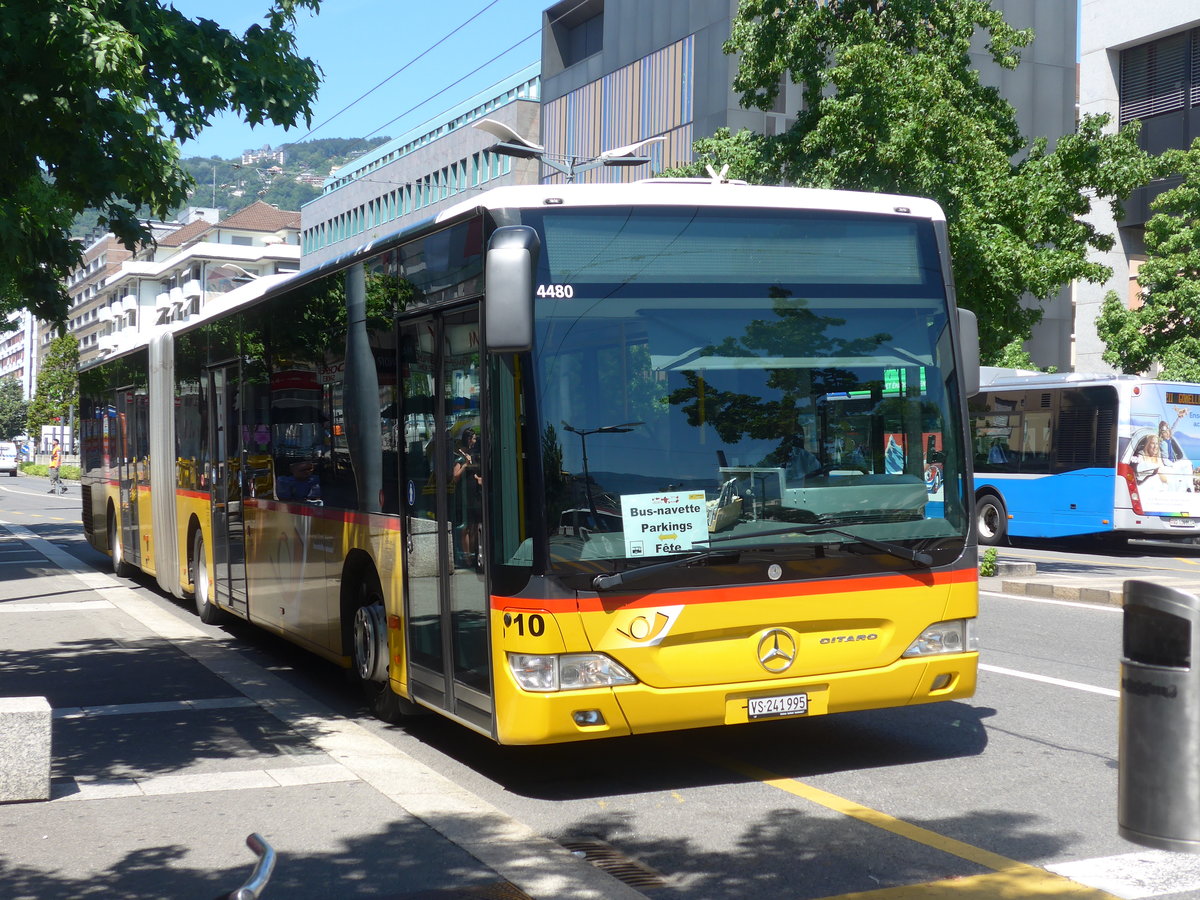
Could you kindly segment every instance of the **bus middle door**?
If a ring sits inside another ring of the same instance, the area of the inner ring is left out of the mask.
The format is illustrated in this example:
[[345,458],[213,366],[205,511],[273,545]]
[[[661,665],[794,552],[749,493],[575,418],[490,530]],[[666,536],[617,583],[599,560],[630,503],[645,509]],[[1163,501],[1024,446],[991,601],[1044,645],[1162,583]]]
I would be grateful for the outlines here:
[[212,465],[211,489],[213,577],[217,603],[245,614],[247,607],[244,526],[241,483],[244,466],[239,396],[239,368],[237,362],[208,370],[210,407],[209,457]]

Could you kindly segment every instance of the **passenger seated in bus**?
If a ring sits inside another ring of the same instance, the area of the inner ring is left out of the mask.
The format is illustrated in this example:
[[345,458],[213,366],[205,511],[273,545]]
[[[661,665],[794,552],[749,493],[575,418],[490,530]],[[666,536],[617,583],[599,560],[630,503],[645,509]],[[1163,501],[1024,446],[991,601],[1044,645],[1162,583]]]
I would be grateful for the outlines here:
[[994,465],[1003,465],[1015,461],[1014,455],[1007,445],[997,438],[992,441],[988,454],[988,463]]
[[284,501],[318,503],[321,497],[320,483],[315,471],[314,462],[307,460],[302,460],[291,463],[290,474],[278,477],[275,487],[277,499]]
[[792,444],[786,468],[788,477],[803,480],[806,476],[819,471],[822,467],[818,458],[805,448],[805,439],[803,433],[797,432],[792,439]]

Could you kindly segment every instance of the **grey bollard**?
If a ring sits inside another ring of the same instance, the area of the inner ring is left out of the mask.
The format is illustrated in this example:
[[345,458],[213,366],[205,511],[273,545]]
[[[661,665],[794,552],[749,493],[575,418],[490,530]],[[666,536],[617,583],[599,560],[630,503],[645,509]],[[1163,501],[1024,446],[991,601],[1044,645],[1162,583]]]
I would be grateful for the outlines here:
[[15,698],[0,698],[0,803],[21,801],[48,800],[50,796],[51,741],[51,708],[45,697],[19,697]]
[[1200,853],[1200,600],[1197,596],[1150,582],[1131,580],[1124,583],[1123,654],[1120,680],[1118,822],[1120,836],[1135,843],[1164,850]]

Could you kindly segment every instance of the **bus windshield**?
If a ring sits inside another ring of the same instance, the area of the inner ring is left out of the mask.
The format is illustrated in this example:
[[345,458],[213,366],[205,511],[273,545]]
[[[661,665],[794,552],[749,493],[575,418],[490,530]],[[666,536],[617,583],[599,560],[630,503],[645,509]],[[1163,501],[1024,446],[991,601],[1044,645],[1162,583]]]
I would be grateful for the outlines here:
[[[701,542],[720,536],[722,547],[851,543],[856,533],[879,540],[960,550],[967,531],[959,406],[942,268],[931,222],[915,218],[781,209],[727,210],[708,206],[538,210],[524,215],[543,240],[536,283],[535,412],[545,484],[545,537],[552,569],[571,571],[592,560],[650,561],[706,548]],[[789,524],[839,526],[838,532],[780,529]]]

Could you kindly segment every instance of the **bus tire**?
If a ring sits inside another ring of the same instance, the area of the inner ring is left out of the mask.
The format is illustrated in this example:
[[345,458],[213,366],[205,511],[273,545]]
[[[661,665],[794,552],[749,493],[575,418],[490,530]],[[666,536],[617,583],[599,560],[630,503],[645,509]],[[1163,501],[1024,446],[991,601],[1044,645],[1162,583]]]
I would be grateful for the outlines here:
[[120,578],[130,578],[135,572],[133,565],[126,561],[124,556],[121,530],[118,526],[114,512],[110,509],[107,519],[107,539],[112,561],[113,573]]
[[997,495],[989,493],[980,496],[976,503],[976,519],[978,539],[980,544],[990,546],[1000,545],[1006,542],[1007,536],[1007,514],[1004,503]]
[[190,573],[194,591],[194,598],[197,615],[205,625],[221,625],[225,619],[225,614],[210,598],[212,583],[207,564],[205,546],[202,532],[198,528],[193,535]]
[[389,723],[397,723],[412,705],[392,690],[389,677],[390,660],[383,592],[378,577],[372,568],[359,575],[350,619],[344,623],[352,663],[351,675],[360,685],[369,710],[376,718]]

